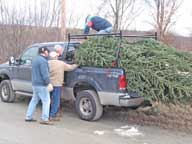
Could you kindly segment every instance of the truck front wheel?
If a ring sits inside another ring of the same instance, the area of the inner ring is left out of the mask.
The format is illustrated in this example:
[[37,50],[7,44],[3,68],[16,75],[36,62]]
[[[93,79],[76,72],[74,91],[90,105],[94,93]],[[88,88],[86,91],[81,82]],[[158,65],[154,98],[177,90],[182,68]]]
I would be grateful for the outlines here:
[[103,112],[103,107],[100,103],[98,96],[96,92],[92,90],[84,90],[79,92],[78,91],[75,103],[76,109],[76,110],[78,114],[81,119],[89,121],[93,121],[97,120],[102,116]]
[[10,80],[3,80],[0,85],[0,96],[2,101],[5,102],[9,102],[10,103],[15,101],[15,94],[12,88],[12,86]]

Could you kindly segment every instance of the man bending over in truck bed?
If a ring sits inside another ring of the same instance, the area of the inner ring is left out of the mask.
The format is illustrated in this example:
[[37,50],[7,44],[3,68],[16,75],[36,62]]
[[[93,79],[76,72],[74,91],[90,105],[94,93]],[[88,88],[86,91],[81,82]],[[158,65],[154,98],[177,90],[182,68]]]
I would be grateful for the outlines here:
[[91,27],[92,29],[97,31],[98,33],[96,34],[102,34],[111,33],[112,29],[112,24],[107,20],[101,17],[97,16],[92,16],[88,15],[86,18],[85,23],[85,27],[83,32],[84,34],[88,34],[90,30]]

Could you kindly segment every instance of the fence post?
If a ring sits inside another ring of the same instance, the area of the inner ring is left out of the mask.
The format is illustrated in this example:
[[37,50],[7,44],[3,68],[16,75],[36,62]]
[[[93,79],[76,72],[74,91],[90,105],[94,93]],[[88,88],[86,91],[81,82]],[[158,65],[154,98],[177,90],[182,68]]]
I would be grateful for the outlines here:
[[155,34],[155,40],[158,40],[157,33],[156,31]]

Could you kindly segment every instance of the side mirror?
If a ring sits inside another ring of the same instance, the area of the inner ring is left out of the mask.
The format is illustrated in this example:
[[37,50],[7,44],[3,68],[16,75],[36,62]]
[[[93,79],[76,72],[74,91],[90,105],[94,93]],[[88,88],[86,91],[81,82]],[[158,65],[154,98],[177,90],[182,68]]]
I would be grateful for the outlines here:
[[25,64],[27,65],[31,65],[32,64],[32,60],[25,60]]
[[9,59],[9,65],[14,65],[15,63],[15,57],[13,56],[12,55]]

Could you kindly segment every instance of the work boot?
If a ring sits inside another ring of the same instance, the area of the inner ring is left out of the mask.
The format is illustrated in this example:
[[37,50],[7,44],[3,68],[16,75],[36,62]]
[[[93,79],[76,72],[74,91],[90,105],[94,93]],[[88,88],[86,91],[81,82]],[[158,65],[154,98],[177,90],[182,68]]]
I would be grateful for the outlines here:
[[50,117],[49,120],[52,121],[60,121],[60,118],[58,117]]
[[56,117],[57,117],[61,118],[62,116],[62,109],[60,107],[57,113],[56,112]]
[[25,119],[25,122],[36,122],[38,120],[32,119]]
[[52,123],[52,122],[48,120],[48,121],[41,120],[40,123],[40,124],[49,125],[54,125],[54,123]]

